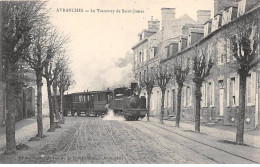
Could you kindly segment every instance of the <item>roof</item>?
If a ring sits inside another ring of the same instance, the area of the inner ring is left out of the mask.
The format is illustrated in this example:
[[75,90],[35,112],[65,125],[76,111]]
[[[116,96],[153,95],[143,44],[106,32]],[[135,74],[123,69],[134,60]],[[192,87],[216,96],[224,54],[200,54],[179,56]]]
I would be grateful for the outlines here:
[[144,38],[144,39],[140,41],[132,47],[132,51],[133,50],[139,46],[144,43],[148,40],[148,38]]
[[185,28],[204,28],[204,25],[202,24],[185,24],[182,28],[182,29]]
[[186,48],[182,51],[177,54],[178,55],[167,57],[169,58],[164,59],[161,61],[162,63],[175,57],[177,57],[188,51],[192,49],[198,45],[199,45],[207,40],[211,38],[216,34],[229,26],[235,23],[236,22],[240,21],[241,19],[245,19],[245,16],[246,18],[249,14],[253,14],[251,13],[258,11],[256,10],[260,10],[260,5],[258,5],[258,6],[245,13],[245,14],[241,16],[236,18],[230,22],[222,26],[209,34],[200,40],[198,41],[190,47]]
[[158,30],[156,29],[143,29],[143,31],[154,32],[156,33]]
[[191,28],[188,30],[192,33],[204,33],[204,29],[192,28]]

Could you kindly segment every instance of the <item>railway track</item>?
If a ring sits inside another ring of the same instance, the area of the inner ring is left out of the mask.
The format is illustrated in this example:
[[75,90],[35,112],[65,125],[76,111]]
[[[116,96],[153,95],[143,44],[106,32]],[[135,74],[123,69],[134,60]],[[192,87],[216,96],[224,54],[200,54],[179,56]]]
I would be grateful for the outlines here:
[[[172,130],[170,130],[167,128],[156,124],[151,122],[142,122],[142,123],[138,121],[139,122],[135,122],[143,127],[145,124],[145,129],[146,128],[153,132],[161,135],[159,131],[156,130],[150,126],[146,126],[147,125],[152,125],[154,127],[162,129],[165,131],[169,132],[180,137],[185,139],[191,143],[197,143],[197,145],[199,145],[210,148],[216,150],[225,154],[228,154],[234,157],[236,157],[240,159],[243,159],[244,161],[245,162],[259,164],[259,162],[253,160],[236,154],[226,150],[210,145],[192,138],[188,137],[177,132]],[[194,149],[191,150],[203,156],[205,156],[211,160],[215,161],[216,163],[220,163],[219,161],[214,158],[212,158],[207,155],[200,153],[202,152],[197,151]],[[183,145],[181,146],[187,147],[187,145],[183,144],[178,142],[178,144]],[[172,138],[167,137],[169,136],[163,136],[166,138],[170,140],[172,140]]]

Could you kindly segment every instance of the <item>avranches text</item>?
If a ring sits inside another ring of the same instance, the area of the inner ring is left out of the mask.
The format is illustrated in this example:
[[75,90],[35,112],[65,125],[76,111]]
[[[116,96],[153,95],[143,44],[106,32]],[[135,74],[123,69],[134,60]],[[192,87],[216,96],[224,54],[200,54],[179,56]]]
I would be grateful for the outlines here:
[[133,13],[131,14],[140,13],[144,13],[144,10],[130,9],[132,10],[128,9],[91,9],[75,8],[58,8],[57,7],[56,12],[76,12],[74,13],[81,12],[98,13],[109,13],[113,14],[118,13]]

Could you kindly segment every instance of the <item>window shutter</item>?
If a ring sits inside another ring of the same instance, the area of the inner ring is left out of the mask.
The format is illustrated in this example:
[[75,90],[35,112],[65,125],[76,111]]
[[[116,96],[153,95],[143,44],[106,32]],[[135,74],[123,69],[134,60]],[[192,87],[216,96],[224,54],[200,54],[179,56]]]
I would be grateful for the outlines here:
[[183,106],[186,107],[186,87],[183,87],[183,92],[184,96],[182,97],[184,97]]
[[193,98],[192,90],[192,86],[190,86],[190,106],[192,106],[192,96]]
[[202,91],[201,107],[205,107],[205,82],[204,84],[203,82],[201,90],[202,88],[201,92]]
[[227,91],[226,89],[227,93],[227,107],[231,106],[230,105],[230,99],[229,101],[230,95],[230,78],[227,78]]
[[205,83],[204,85],[205,87],[205,94],[204,92],[205,96],[205,107],[208,107],[208,93],[207,89],[208,85],[207,87],[208,84]]
[[240,83],[239,85],[240,80],[239,76],[235,78],[235,94],[236,106],[239,106],[239,89]]
[[255,100],[256,94],[256,72],[252,72],[251,75],[251,104],[254,105],[255,105],[255,102],[256,98]]
[[143,58],[144,62],[147,60],[147,53],[146,49],[143,50],[144,54],[143,53],[144,60]]
[[231,49],[230,45],[231,47],[230,39],[227,39],[226,43],[227,57],[227,62],[230,62],[231,56]]
[[212,82],[212,107],[216,106],[215,105],[215,84],[213,80]]

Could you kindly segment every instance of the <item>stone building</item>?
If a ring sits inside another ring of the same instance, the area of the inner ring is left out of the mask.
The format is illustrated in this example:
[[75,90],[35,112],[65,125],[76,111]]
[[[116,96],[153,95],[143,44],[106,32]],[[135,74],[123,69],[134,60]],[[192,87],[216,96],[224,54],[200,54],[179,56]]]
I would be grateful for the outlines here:
[[[202,90],[201,109],[201,122],[210,123],[219,123],[227,125],[236,125],[236,114],[239,108],[239,77],[232,65],[236,59],[232,56],[231,39],[227,38],[226,30],[236,30],[241,22],[251,17],[259,16],[259,1],[253,0],[232,0],[223,2],[223,0],[214,0],[215,10],[214,18],[210,19],[209,11],[198,11],[198,21],[181,25],[178,28],[179,31],[173,35],[169,35],[170,39],[165,38],[160,40],[157,46],[157,52],[155,55],[158,59],[158,64],[161,63],[161,65],[171,67],[177,62],[181,62],[183,66],[191,66],[194,57],[199,50],[207,53],[208,57],[213,59],[214,65],[210,75],[203,84]],[[259,110],[260,106],[259,102],[260,78],[260,67],[251,71],[247,79],[246,106],[245,124],[246,128],[252,128],[259,125]],[[182,91],[181,120],[194,121],[195,111],[195,96],[194,92],[195,88],[194,84],[192,80],[193,75],[193,71],[191,69]],[[177,85],[173,78],[167,85],[165,97],[165,111],[166,115],[176,115]],[[155,116],[160,114],[160,99],[161,95],[157,96],[159,88],[154,88],[153,92],[153,96],[151,100],[151,111]],[[150,47],[148,42],[145,47]],[[136,73],[138,68],[134,67]],[[259,45],[258,47],[258,55],[259,53]],[[146,63],[147,67],[150,64]],[[158,50],[165,50],[160,52]],[[135,51],[135,47],[132,49]]]
[[[139,80],[139,77],[146,74],[148,70],[150,71],[157,68],[161,60],[164,59],[167,52],[167,46],[172,43],[178,43],[179,38],[179,34],[180,34],[187,29],[183,30],[183,26],[190,27],[188,26],[195,27],[203,27],[202,23],[210,18],[210,11],[206,11],[204,10],[198,11],[198,15],[197,22],[195,21],[186,14],[178,18],[175,18],[175,8],[162,8],[162,22],[161,29],[159,29],[161,23],[157,20],[153,20],[153,17],[148,23],[148,29],[143,29],[139,36],[139,42],[132,47],[134,54],[134,66],[133,70],[135,74],[137,80]],[[157,116],[159,114],[161,91],[159,87],[154,87],[151,97],[151,115]],[[142,89],[142,95],[146,96],[146,91]],[[151,24],[157,26],[150,26]],[[167,96],[169,96],[168,93],[167,91]]]

